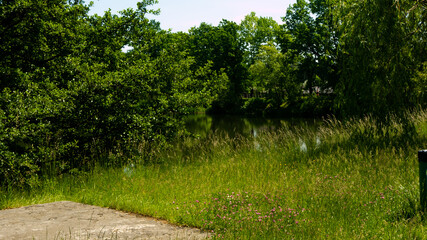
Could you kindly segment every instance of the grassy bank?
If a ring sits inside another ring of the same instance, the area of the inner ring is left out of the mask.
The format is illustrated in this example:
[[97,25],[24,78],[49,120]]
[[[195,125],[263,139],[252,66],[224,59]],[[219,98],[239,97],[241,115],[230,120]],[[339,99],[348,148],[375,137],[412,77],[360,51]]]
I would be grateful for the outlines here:
[[58,179],[46,180],[40,188],[24,193],[11,190],[0,192],[0,208],[18,207],[24,205],[62,200],[69,200],[128,211],[165,219],[178,224],[199,227],[212,232],[216,238],[237,239],[310,239],[314,238],[349,239],[359,238],[378,239],[427,239],[427,220],[419,208],[419,195],[417,151],[427,147],[427,112],[422,112],[412,117],[419,134],[411,142],[399,137],[399,130],[387,143],[375,136],[365,137],[360,134],[373,125],[370,118],[345,124],[335,120],[330,120],[317,130],[288,129],[267,133],[254,139],[243,138],[225,139],[214,136],[204,141],[195,142],[189,139],[182,143],[179,151],[164,151],[157,154],[158,164],[129,166],[118,169],[108,169],[98,168],[91,174],[68,175]]

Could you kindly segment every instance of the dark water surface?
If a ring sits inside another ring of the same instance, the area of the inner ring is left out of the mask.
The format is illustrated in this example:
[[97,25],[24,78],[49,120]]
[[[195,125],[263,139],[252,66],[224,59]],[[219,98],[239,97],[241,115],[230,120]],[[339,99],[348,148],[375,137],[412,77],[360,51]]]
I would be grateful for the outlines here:
[[283,128],[289,128],[298,127],[315,128],[321,124],[322,120],[318,119],[273,118],[253,117],[248,117],[232,115],[215,115],[198,114],[194,115],[188,116],[185,122],[187,130],[191,133],[200,136],[202,138],[214,133],[221,134],[226,134],[231,137],[234,137],[239,135],[246,136],[254,136],[254,137],[267,131],[272,131]]

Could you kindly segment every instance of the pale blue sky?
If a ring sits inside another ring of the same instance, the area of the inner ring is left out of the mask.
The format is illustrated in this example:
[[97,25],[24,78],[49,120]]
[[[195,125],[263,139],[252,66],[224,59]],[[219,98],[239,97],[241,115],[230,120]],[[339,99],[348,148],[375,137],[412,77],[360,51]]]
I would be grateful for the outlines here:
[[[159,3],[151,7],[154,9],[160,8],[161,11],[160,16],[149,16],[150,20],[152,18],[160,22],[162,29],[172,29],[172,31],[188,31],[191,27],[198,26],[203,22],[209,23],[217,26],[223,18],[240,24],[241,20],[248,14],[253,11],[257,13],[257,16],[271,17],[279,23],[282,23],[281,17],[285,16],[286,10],[290,4],[296,3],[296,0],[208,0],[159,0]],[[137,0],[91,0],[95,3],[91,9],[90,14],[101,14],[110,8],[114,14],[121,10],[129,8],[136,8]]]

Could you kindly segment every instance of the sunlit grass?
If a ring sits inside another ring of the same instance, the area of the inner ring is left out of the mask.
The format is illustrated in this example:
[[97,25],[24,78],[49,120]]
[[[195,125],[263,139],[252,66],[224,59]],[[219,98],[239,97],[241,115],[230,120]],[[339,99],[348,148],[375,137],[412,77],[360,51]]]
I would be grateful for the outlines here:
[[427,239],[427,223],[419,205],[419,193],[417,151],[427,147],[427,113],[421,112],[412,117],[419,135],[415,140],[386,145],[376,142],[381,140],[375,139],[361,142],[352,135],[355,129],[369,127],[372,122],[369,118],[347,123],[332,119],[315,131],[302,128],[294,129],[284,129],[264,134],[255,138],[243,138],[225,139],[214,136],[202,141],[185,140],[178,150],[161,151],[157,156],[158,164],[137,164],[118,169],[97,168],[93,173],[83,176],[69,176],[45,182],[40,189],[22,194],[6,190],[1,197],[1,208],[61,200],[69,200],[128,211],[165,219],[178,224],[199,227],[214,234],[214,238],[239,239],[352,239],[357,238],[366,239]]

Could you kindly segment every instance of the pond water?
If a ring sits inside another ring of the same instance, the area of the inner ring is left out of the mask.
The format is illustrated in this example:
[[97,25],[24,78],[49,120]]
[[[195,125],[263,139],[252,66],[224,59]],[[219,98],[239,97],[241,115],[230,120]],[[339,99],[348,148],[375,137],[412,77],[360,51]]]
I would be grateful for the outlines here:
[[187,117],[185,121],[187,130],[191,133],[199,136],[202,138],[214,133],[221,134],[226,134],[231,137],[234,137],[238,135],[245,136],[254,136],[254,137],[267,131],[273,131],[282,128],[302,127],[313,128],[317,127],[322,121],[321,119],[311,119],[281,118],[248,117],[231,115],[217,115],[196,114]]

